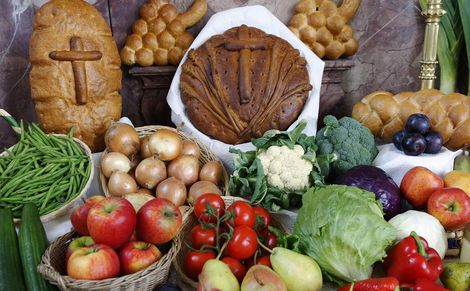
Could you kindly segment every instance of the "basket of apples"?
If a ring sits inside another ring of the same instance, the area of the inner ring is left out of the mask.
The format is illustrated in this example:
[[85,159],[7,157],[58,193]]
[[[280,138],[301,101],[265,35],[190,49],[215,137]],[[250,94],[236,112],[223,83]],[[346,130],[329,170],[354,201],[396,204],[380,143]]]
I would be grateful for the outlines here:
[[71,214],[71,220],[74,230],[55,240],[45,252],[38,270],[45,278],[63,290],[152,290],[157,286],[166,282],[172,262],[181,247],[181,241],[177,235],[182,226],[183,216],[178,208],[167,199],[157,198],[148,201],[137,209],[126,199],[118,197],[93,196]]
[[222,262],[226,264],[240,284],[252,265],[262,265],[271,268],[270,253],[265,249],[274,249],[278,244],[277,237],[274,232],[278,231],[285,232],[284,226],[273,218],[269,212],[261,206],[253,206],[241,198],[230,196],[220,196],[209,192],[200,196],[195,202],[192,209],[187,218],[179,235],[179,239],[183,242],[181,250],[176,257],[174,265],[182,281],[194,288],[198,288],[198,282],[205,263],[210,260],[218,258]]

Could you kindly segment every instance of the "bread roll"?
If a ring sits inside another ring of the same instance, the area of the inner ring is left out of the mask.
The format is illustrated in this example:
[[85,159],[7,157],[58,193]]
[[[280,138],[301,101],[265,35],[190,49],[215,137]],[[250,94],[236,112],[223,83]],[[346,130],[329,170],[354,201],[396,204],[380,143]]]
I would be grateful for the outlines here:
[[431,129],[440,133],[442,136],[446,147],[453,149],[459,149],[470,144],[470,98],[464,95],[457,93],[446,94],[434,89],[429,89],[416,92],[404,92],[394,95],[388,92],[382,91],[373,92],[365,97],[353,107],[352,116],[354,118],[370,129],[375,136],[386,141],[390,141],[395,133],[404,128],[406,121],[411,114],[416,113],[423,113],[429,117],[431,124]]
[[132,28],[133,33],[128,38],[125,45],[120,52],[123,63],[128,65],[132,65],[136,63],[142,66],[161,65],[178,65],[184,54],[191,44],[194,39],[192,35],[185,30],[200,21],[207,11],[207,5],[206,0],[195,0],[191,8],[180,15],[174,6],[169,4],[167,0],[150,0],[141,6],[140,11],[141,18],[135,21]]
[[52,0],[43,5],[36,13],[29,51],[32,68],[30,74],[31,91],[40,125],[48,133],[67,133],[75,126],[74,136],[82,140],[94,151],[104,150],[104,135],[109,125],[121,117],[121,97],[119,93],[122,75],[119,54],[110,29],[103,17],[94,7],[81,0]]
[[333,1],[329,0],[318,1],[314,0],[300,0],[295,7],[296,14],[292,18],[289,24],[291,31],[313,50],[312,51],[321,58],[337,59],[343,55],[350,56],[356,53],[358,48],[357,40],[354,38],[352,29],[347,23],[355,14],[360,4],[361,0],[343,0],[341,6],[337,7]]

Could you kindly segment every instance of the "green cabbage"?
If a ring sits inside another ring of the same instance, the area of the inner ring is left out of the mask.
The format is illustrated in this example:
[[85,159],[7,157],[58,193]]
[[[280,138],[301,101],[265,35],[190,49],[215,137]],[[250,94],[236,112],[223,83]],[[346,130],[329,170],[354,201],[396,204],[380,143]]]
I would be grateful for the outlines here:
[[384,220],[380,202],[375,200],[375,194],[355,187],[338,185],[329,185],[321,188],[312,188],[304,194],[302,202],[294,228],[294,232],[300,239],[300,250],[314,259],[320,266],[326,277],[331,281],[341,283],[345,281],[350,282],[370,278],[372,271],[372,266],[375,262],[380,261],[386,256],[386,250],[396,241],[397,233],[393,226]]

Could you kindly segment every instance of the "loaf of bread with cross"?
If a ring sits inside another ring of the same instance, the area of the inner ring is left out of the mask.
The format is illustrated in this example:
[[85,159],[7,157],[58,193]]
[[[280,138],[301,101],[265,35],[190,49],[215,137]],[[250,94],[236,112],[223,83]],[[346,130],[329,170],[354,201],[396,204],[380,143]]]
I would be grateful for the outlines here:
[[303,109],[312,88],[306,66],[306,61],[297,50],[286,41],[274,35],[270,35],[259,29],[243,25],[238,27],[234,27],[221,34],[213,36],[199,47],[188,52],[188,57],[182,66],[180,81],[181,98],[186,107],[186,111],[190,120],[196,128],[208,136],[228,144],[240,144],[262,135],[269,129],[285,130],[296,120]]
[[125,46],[121,50],[120,55],[124,64],[131,65],[136,63],[142,66],[161,65],[178,65],[184,54],[194,40],[194,38],[186,29],[201,20],[207,11],[207,5],[206,0],[195,0],[192,6],[184,13],[178,13],[176,7],[168,3],[168,0],[150,0],[140,7],[140,12],[141,18],[135,21],[132,27],[132,34],[128,36]]
[[289,25],[290,30],[306,44],[310,47],[315,54],[321,58],[325,58],[333,60],[337,59],[344,55],[350,56],[356,53],[358,49],[358,43],[354,36],[352,28],[347,23],[355,14],[360,4],[361,0],[343,0],[342,5],[338,7],[332,0],[300,0],[296,5],[295,9],[296,13],[291,19]]
[[74,136],[82,140],[94,151],[100,151],[104,149],[104,134],[112,122],[120,119],[122,103],[120,94],[122,71],[121,73],[119,53],[110,28],[98,10],[83,0],[51,0],[42,6],[35,15],[33,31],[30,41],[30,61],[32,66],[30,74],[31,93],[40,125],[47,133],[67,133],[74,127]]

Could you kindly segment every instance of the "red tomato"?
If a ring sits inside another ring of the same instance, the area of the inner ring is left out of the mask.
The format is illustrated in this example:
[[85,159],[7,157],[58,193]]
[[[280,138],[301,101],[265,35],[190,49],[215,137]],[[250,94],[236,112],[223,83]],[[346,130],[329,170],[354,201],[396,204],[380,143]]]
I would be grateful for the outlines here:
[[255,222],[256,229],[260,232],[266,229],[271,223],[272,219],[271,215],[264,207],[260,206],[252,206],[253,210],[255,214],[256,219]]
[[271,231],[267,231],[266,235],[264,237],[264,242],[265,246],[272,250],[272,249],[276,247],[278,243],[276,235],[272,232]]
[[[267,266],[271,268],[272,268],[270,261],[270,255],[266,255],[264,256],[258,257],[256,261],[256,264],[259,264]],[[255,264],[254,261],[254,257],[253,257],[248,260],[245,261],[245,266],[248,270]]]
[[256,232],[251,228],[245,225],[235,226],[232,239],[228,243],[226,249],[228,255],[234,258],[242,260],[246,259],[252,256],[256,251],[258,247],[257,236]]
[[205,253],[193,251],[190,251],[186,256],[184,262],[184,267],[186,275],[193,279],[197,281],[198,275],[200,274],[205,263],[207,261],[210,259],[215,259],[216,257],[213,252],[209,251],[205,252]]
[[208,214],[208,208],[212,209],[215,214],[219,213],[219,217],[223,216],[225,209],[225,204],[221,196],[217,194],[211,193],[207,193],[202,195],[197,198],[194,204],[194,213],[200,221],[211,222],[216,222],[217,218]]
[[223,262],[228,266],[239,282],[242,282],[243,278],[244,278],[247,271],[246,267],[238,260],[234,258],[230,257],[224,257],[224,258],[220,260]]
[[255,224],[255,221],[256,217],[252,207],[250,204],[244,201],[235,201],[234,203],[229,206],[227,210],[228,212],[232,212],[234,214],[233,221],[229,219],[228,223],[232,226],[238,226],[245,225],[250,227],[253,228]]
[[191,231],[191,241],[193,248],[198,249],[199,249],[204,245],[208,245],[215,246],[216,244],[216,229],[212,227],[210,228],[206,228],[204,229],[202,225],[198,224]]
[[256,263],[257,264],[264,265],[270,268],[272,268],[270,260],[270,256],[268,255],[264,256],[263,256],[259,258],[257,258]]

